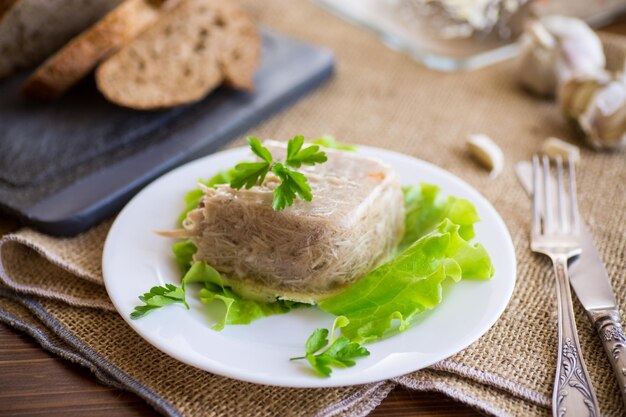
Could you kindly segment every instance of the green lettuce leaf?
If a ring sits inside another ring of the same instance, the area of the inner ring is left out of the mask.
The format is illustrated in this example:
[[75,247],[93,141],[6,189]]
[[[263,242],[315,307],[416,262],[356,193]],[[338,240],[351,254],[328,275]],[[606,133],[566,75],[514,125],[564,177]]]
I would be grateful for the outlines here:
[[193,262],[193,255],[196,253],[197,249],[196,245],[190,240],[185,240],[177,242],[173,245],[172,250],[175,256],[176,261],[180,268],[183,274],[187,272],[190,269]]
[[219,272],[204,262],[195,262],[183,278],[182,284],[184,290],[189,283],[203,283],[205,287],[201,289],[199,294],[201,302],[208,304],[215,300],[223,302],[225,307],[224,314],[212,328],[219,331],[223,329],[225,325],[244,324],[248,324],[257,319],[278,314],[284,314],[303,304],[288,301],[278,300],[274,302],[267,302],[245,299],[234,293],[229,287],[225,286],[222,278]]
[[[445,218],[434,230],[417,240],[398,256],[372,271],[353,285],[334,296],[322,301],[319,305],[321,309],[337,316],[346,316],[350,322],[342,329],[342,333],[351,340],[361,343],[367,343],[384,337],[396,331],[405,331],[418,314],[435,307],[442,301],[442,282],[447,278],[457,281],[463,278],[482,279],[486,280],[492,277],[494,270],[488,254],[480,244],[471,244],[460,234],[461,226]],[[397,327],[391,322],[397,320]]]
[[346,151],[354,152],[358,149],[356,145],[343,143],[337,141],[335,137],[331,135],[324,135],[312,141],[311,143],[325,147],[331,149]]
[[473,224],[480,220],[473,204],[467,200],[451,196],[446,198],[440,196],[440,188],[434,185],[423,183],[419,186],[409,186],[403,187],[403,191],[405,203],[405,233],[398,247],[398,252],[402,252],[417,240],[432,230],[447,217],[453,223],[459,225],[459,233],[467,242],[475,236]]
[[217,174],[206,181],[201,182],[208,187],[214,187],[220,184],[229,184],[233,177],[236,171],[234,167],[230,169],[221,171]]

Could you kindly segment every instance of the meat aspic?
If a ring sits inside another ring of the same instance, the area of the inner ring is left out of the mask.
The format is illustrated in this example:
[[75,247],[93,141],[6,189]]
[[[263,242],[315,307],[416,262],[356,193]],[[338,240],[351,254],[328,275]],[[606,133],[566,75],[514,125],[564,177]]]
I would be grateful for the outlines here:
[[[280,182],[270,171],[262,185],[247,189],[235,190],[224,184],[207,190],[198,209],[191,211],[184,222],[184,227],[198,249],[195,255],[195,261],[205,261],[223,274],[227,283],[236,291],[246,296],[269,300],[277,298],[312,303],[331,295],[362,277],[392,254],[404,231],[404,203],[398,175],[391,167],[376,159],[349,152],[326,150],[328,161],[323,164],[298,169],[308,177],[314,198],[311,202],[297,200],[293,206],[277,212],[272,209],[273,190]],[[263,144],[275,155],[283,159],[287,150],[284,143],[267,141]]]

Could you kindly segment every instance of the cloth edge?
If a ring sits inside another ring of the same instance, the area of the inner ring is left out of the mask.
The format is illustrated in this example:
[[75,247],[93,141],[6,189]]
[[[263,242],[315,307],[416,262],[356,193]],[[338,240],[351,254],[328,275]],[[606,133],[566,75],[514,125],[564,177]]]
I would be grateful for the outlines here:
[[0,241],[0,248],[7,242],[11,241],[19,243],[30,248],[49,261],[54,265],[63,269],[79,277],[96,284],[103,285],[103,281],[97,277],[92,275],[85,271],[75,267],[72,265],[59,259],[56,255],[46,249],[45,246],[36,244],[18,233],[25,231],[30,231],[37,233],[29,229],[20,229],[16,232],[4,235]]
[[479,411],[495,417],[515,417],[505,410],[496,407],[480,399],[462,392],[456,389],[437,382],[429,381],[418,381],[404,376],[402,377],[393,378],[393,381],[397,383],[404,388],[422,392],[426,391],[433,392],[437,392],[445,395],[450,398],[463,403]]
[[517,397],[521,399],[529,401],[539,406],[549,408],[551,403],[551,398],[535,390],[533,390],[515,382],[507,380],[501,376],[493,373],[483,371],[460,364],[448,359],[435,363],[430,369],[441,371],[467,378],[484,385],[488,387],[492,387],[501,390]]
[[380,405],[380,404],[395,387],[395,383],[389,380],[385,380],[374,384],[364,390],[360,390],[353,394],[349,397],[341,401],[337,404],[330,406],[316,413],[313,417],[330,417],[338,415],[345,411],[347,411],[362,403],[366,407],[365,414],[355,414],[364,416],[368,414]]
[[22,285],[11,279],[2,261],[2,253],[4,246],[11,243],[20,244],[34,251],[55,266],[97,285],[102,286],[102,282],[88,278],[83,274],[79,273],[76,269],[55,259],[52,255],[47,253],[40,247],[17,235],[12,234],[3,237],[0,241],[0,280],[8,287],[16,292],[44,297],[67,303],[73,306],[93,308],[111,311],[116,311],[110,301],[104,302],[97,299],[82,299],[66,295],[62,297],[56,292],[44,290],[34,287]]

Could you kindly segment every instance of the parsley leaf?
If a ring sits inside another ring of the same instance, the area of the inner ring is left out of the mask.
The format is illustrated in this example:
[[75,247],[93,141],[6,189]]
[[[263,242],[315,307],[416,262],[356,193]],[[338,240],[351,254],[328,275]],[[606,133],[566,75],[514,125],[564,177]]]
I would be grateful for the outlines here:
[[305,351],[307,355],[313,354],[328,345],[328,337],[329,333],[328,329],[316,329],[312,334],[307,341],[305,345]]
[[247,141],[253,153],[263,160],[262,162],[243,162],[236,165],[234,169],[228,172],[231,174],[230,181],[230,186],[235,189],[240,189],[245,186],[246,189],[249,189],[255,185],[261,184],[272,167],[273,157],[267,148],[262,145],[258,138],[254,137],[248,137]]
[[263,160],[259,162],[243,162],[236,165],[234,169],[230,171],[230,186],[235,189],[244,188],[249,189],[256,185],[261,185],[270,170],[282,181],[274,191],[272,206],[276,212],[292,205],[298,196],[306,201],[311,201],[313,197],[306,176],[287,167],[299,168],[303,165],[312,165],[328,161],[325,153],[321,151],[318,145],[309,146],[303,149],[304,136],[296,136],[287,142],[287,156],[284,163],[275,161],[268,149],[264,147],[256,137],[248,137],[248,143],[253,153]]
[[296,168],[298,168],[302,165],[313,165],[317,163],[322,163],[327,161],[327,157],[325,153],[318,150],[321,148],[317,145],[313,145],[303,149],[302,148],[304,141],[304,136],[296,136],[288,142],[286,165]]
[[313,197],[307,178],[303,174],[289,169],[280,163],[276,163],[272,169],[272,172],[281,179],[281,183],[274,191],[274,196],[272,204],[275,211],[281,210],[288,206],[292,205],[297,195],[306,201],[311,201]]
[[235,189],[240,189],[245,186],[246,189],[249,189],[255,185],[262,183],[271,167],[271,163],[265,162],[246,162],[240,163],[235,166],[235,172],[230,182],[230,186]]
[[188,310],[189,307],[185,300],[185,292],[183,288],[170,284],[165,284],[165,286],[156,286],[151,288],[150,291],[139,297],[140,300],[146,304],[141,306],[136,306],[134,310],[129,316],[133,319],[137,319],[142,317],[154,310],[161,307],[175,303],[183,303]]
[[269,164],[273,163],[273,158],[269,150],[262,145],[258,138],[254,137],[248,137],[247,141],[253,152],[263,160]]
[[296,136],[292,139],[288,141],[287,150],[287,161],[288,161],[296,156],[302,147],[304,143],[304,137],[301,135],[297,135],[299,136]]
[[[351,342],[346,336],[341,336],[335,339],[334,334],[336,329],[344,327],[349,324],[349,320],[345,316],[340,316],[336,318],[330,333],[330,343],[328,339],[329,333],[328,329],[316,329],[308,339],[305,346],[305,357],[290,358],[293,360],[306,359],[313,368],[320,376],[329,377],[332,372],[331,366],[338,367],[351,367],[356,364],[355,359],[367,356],[370,354],[368,350],[356,342]],[[320,353],[315,354],[320,350],[330,344],[327,349]]]

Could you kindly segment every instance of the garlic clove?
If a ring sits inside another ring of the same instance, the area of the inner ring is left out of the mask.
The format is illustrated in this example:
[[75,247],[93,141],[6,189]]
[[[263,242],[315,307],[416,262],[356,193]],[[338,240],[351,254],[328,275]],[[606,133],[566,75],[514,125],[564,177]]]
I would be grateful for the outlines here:
[[533,41],[537,42],[537,44],[544,48],[549,49],[555,48],[557,45],[557,41],[555,37],[547,30],[545,26],[538,21],[534,21],[529,24],[527,29],[527,33],[532,36]]
[[604,73],[594,78],[589,76],[574,78],[564,83],[559,92],[559,99],[561,107],[565,115],[573,120],[585,136],[587,142],[596,149],[616,149],[626,147],[626,80],[623,73],[615,74]]
[[489,178],[495,178],[501,173],[504,165],[504,159],[502,151],[492,139],[486,135],[482,134],[472,134],[468,136],[467,146],[472,155],[485,167],[490,170]]
[[542,26],[536,23],[529,32],[524,34],[521,38],[520,45],[520,52],[517,59],[517,74],[522,85],[535,94],[543,96],[549,96],[553,95],[556,88],[557,82],[554,69],[556,66],[556,55],[554,52],[556,41]]
[[550,159],[555,160],[559,156],[565,161],[569,161],[577,164],[580,160],[580,149],[576,146],[555,137],[550,137],[544,141],[541,146],[541,152],[549,157]]
[[560,56],[559,63],[561,67],[557,68],[558,72],[559,81],[563,81],[570,78],[575,75],[594,74],[596,71],[604,69],[606,62],[604,51],[601,40],[588,24],[579,19],[564,16],[552,15],[541,19],[547,30],[555,36],[559,41],[559,51]]
[[561,16],[545,16],[528,24],[521,38],[521,46],[518,58],[518,75],[522,84],[531,91],[539,95],[548,96],[555,96],[557,87],[565,81],[575,76],[594,74],[603,70],[606,63],[604,52],[600,39],[586,23],[579,19]]
[[565,82],[558,91],[559,102],[562,110],[568,117],[577,118],[585,112],[594,96],[599,89],[610,81],[610,74],[603,72],[592,76],[576,77]]

